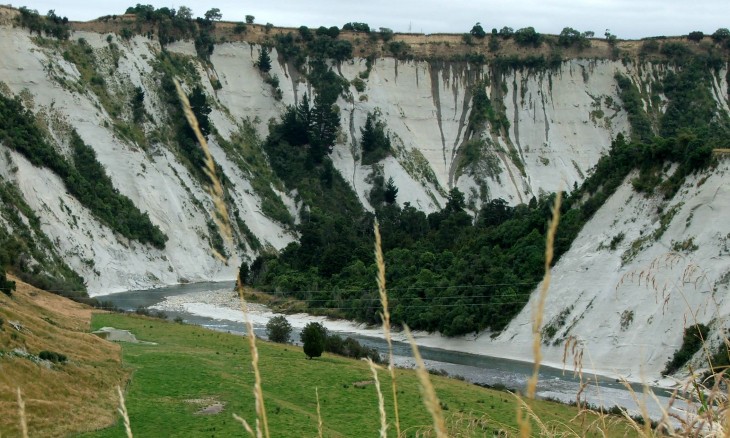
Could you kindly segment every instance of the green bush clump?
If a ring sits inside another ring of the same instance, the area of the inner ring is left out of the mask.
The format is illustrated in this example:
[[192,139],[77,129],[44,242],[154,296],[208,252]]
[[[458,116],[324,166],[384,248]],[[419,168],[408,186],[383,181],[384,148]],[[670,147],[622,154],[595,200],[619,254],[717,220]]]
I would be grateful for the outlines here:
[[327,335],[325,346],[325,351],[335,354],[356,359],[369,358],[376,363],[380,363],[382,360],[376,348],[368,348],[361,345],[358,341],[351,337],[342,338],[340,335]]
[[70,35],[70,28],[67,17],[61,17],[55,14],[55,10],[50,10],[46,16],[42,16],[36,11],[23,6],[19,8],[20,14],[16,17],[16,21],[22,28],[28,28],[31,33],[35,32],[39,34],[44,33],[48,36],[63,40],[67,40]]
[[672,358],[667,363],[664,369],[661,373],[664,375],[672,374],[689,361],[695,353],[701,349],[703,344],[707,339],[709,332],[709,327],[703,324],[699,323],[685,329],[681,346],[674,354]]
[[288,343],[291,335],[292,327],[286,318],[282,315],[278,315],[270,318],[266,325],[266,333],[270,341],[280,343]]
[[39,353],[38,357],[41,358],[39,359],[50,361],[54,363],[67,363],[67,356],[57,352],[44,350]]

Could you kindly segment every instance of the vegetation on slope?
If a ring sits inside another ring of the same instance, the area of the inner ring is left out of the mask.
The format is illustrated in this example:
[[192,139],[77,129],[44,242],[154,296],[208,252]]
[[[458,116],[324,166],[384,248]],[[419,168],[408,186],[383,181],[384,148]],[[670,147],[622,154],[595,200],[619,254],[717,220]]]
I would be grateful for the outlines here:
[[24,108],[19,98],[13,99],[0,95],[0,118],[6,122],[0,127],[0,142],[22,154],[35,166],[47,167],[60,177],[67,189],[79,202],[90,210],[100,221],[125,237],[144,243],[148,243],[157,248],[164,248],[167,238],[158,227],[151,223],[147,214],[140,211],[129,198],[119,193],[104,169],[98,161],[92,148],[85,144],[75,131],[71,131],[70,140],[72,164],[49,143],[36,125],[33,114]]
[[86,289],[82,278],[68,266],[58,254],[50,239],[44,234],[41,228],[41,220],[29,206],[16,186],[8,182],[0,184],[0,213],[7,226],[0,228],[0,266],[11,271],[23,280],[38,287],[56,291],[60,294],[77,299],[84,299],[86,295]]
[[[485,329],[500,330],[520,311],[542,276],[545,231],[552,195],[531,200],[530,204],[510,207],[499,198],[484,205],[474,219],[464,211],[464,195],[453,189],[444,210],[427,215],[406,204],[401,207],[392,202],[374,202],[375,215],[356,207],[356,196],[338,175],[331,176],[329,159],[319,151],[313,159],[313,149],[301,125],[300,109],[290,108],[278,124],[273,125],[265,146],[274,169],[290,189],[298,189],[306,207],[299,228],[301,239],[278,254],[264,254],[251,265],[253,285],[267,292],[304,301],[311,311],[337,314],[371,323],[379,323],[377,295],[371,282],[376,270],[371,257],[372,240],[369,232],[376,217],[381,224],[394,323],[453,336]],[[561,225],[556,244],[556,258],[566,251],[581,228],[634,169],[639,168],[639,176],[631,182],[638,191],[651,193],[657,188],[668,198],[674,195],[686,176],[711,163],[711,148],[729,144],[727,115],[718,111],[709,91],[718,63],[710,58],[682,58],[684,65],[674,64],[674,71],[659,84],[669,100],[667,114],[658,114],[657,132],[643,109],[641,93],[627,77],[616,77],[632,123],[632,141],[620,134],[582,187],[575,186],[563,205]],[[471,117],[500,126],[487,98],[475,96],[481,110]],[[662,176],[667,161],[679,164],[669,177]],[[672,108],[687,107],[687,111],[674,111]]]

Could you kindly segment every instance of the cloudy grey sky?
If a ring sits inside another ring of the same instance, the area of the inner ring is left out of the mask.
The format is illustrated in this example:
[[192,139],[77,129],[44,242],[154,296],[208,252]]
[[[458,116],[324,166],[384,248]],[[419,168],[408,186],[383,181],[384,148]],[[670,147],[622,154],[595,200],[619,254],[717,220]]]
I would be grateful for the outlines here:
[[202,16],[209,8],[220,8],[225,21],[243,21],[245,14],[255,15],[257,23],[272,23],[278,26],[338,26],[351,21],[367,22],[372,28],[387,27],[399,32],[460,33],[468,31],[477,21],[487,30],[508,26],[516,29],[532,25],[538,32],[558,34],[566,25],[582,31],[591,30],[601,37],[607,28],[620,38],[629,39],[662,35],[683,35],[695,30],[711,33],[721,27],[730,27],[730,0],[724,0],[498,0],[455,0],[447,1],[425,0],[263,0],[244,2],[231,0],[173,1],[108,0],[95,2],[84,0],[49,1],[45,0],[29,0],[12,5],[35,9],[44,14],[52,8],[59,14],[73,20],[90,20],[103,15],[120,14],[136,2],[176,8],[183,4],[190,7],[196,16]]

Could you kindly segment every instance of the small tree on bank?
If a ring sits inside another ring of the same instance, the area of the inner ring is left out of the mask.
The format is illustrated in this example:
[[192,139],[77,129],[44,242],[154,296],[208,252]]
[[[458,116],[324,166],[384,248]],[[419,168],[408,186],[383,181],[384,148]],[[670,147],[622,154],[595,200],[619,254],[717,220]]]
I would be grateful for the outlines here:
[[278,315],[269,320],[266,325],[266,331],[268,339],[273,342],[282,343],[289,343],[292,328],[287,319],[282,315]]
[[16,288],[16,285],[14,281],[7,280],[6,274],[3,269],[0,276],[0,291],[6,295],[10,297],[12,296],[13,292]]
[[319,323],[315,322],[308,323],[300,334],[300,339],[303,344],[304,352],[308,359],[321,356],[325,348],[327,336],[327,332],[325,327]]

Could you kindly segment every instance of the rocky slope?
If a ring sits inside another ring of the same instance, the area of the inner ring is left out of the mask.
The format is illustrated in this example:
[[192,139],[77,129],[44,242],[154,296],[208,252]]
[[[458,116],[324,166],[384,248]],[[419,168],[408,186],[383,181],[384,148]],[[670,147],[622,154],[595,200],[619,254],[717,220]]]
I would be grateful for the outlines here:
[[[254,65],[262,46],[242,41],[217,44],[208,63],[198,59],[193,42],[170,43],[166,49],[195,68],[183,80],[187,89],[200,84],[212,105],[210,119],[217,133],[209,137],[212,153],[228,181],[229,209],[237,211],[233,242],[225,242],[227,261],[213,256],[215,230],[210,227],[213,204],[206,186],[183,161],[165,127],[170,123],[170,108],[160,87],[161,53],[159,42],[139,35],[124,39],[115,34],[75,30],[67,43],[31,35],[27,30],[13,27],[7,18],[0,27],[0,90],[6,97],[19,96],[60,151],[68,150],[68,132],[73,128],[94,151],[120,193],[130,198],[170,238],[163,250],[129,240],[110,230],[68,193],[58,176],[0,143],[0,177],[18,187],[23,198],[38,217],[54,251],[83,278],[91,295],[184,282],[233,278],[241,260],[250,260],[264,248],[280,249],[297,238],[290,223],[272,215],[266,205],[282,205],[295,221],[302,206],[295,191],[288,193],[272,174],[260,150],[242,161],[226,142],[256,148],[268,131],[268,123],[313,90],[303,74],[273,50],[271,75],[279,78],[280,98]],[[371,62],[358,58],[332,65],[352,86],[338,101],[342,128],[331,159],[367,209],[373,166],[361,164],[359,140],[368,113],[379,112],[394,144],[394,153],[376,165],[399,186],[398,203],[408,202],[429,213],[443,207],[449,188],[461,188],[474,209],[488,199],[503,198],[513,205],[529,201],[535,195],[580,185],[617,135],[632,131],[614,76],[618,73],[630,78],[643,93],[645,109],[662,112],[666,100],[661,91],[652,91],[652,80],[668,74],[667,66],[635,60],[567,59],[549,68],[509,67],[453,61],[401,60],[381,56]],[[722,220],[728,214],[727,159],[720,156],[719,165],[687,180],[674,198],[667,200],[635,194],[628,180],[597,213],[556,266],[545,318],[553,327],[550,344],[575,336],[596,362],[625,374],[640,374],[636,357],[654,374],[680,342],[685,322],[714,322],[715,336],[727,328],[730,236]],[[462,341],[464,349],[522,357],[530,337],[529,305],[496,340]],[[488,120],[477,127],[470,124],[475,91],[484,89],[494,110],[507,124]],[[729,112],[726,64],[710,84],[718,111]],[[136,123],[128,102],[138,86],[144,93],[144,122]],[[548,347],[550,361],[560,362],[563,347]],[[105,85],[101,94],[88,81],[89,75]],[[1,224],[11,233],[19,231],[5,219]],[[478,141],[477,154],[465,153]],[[364,75],[364,88],[353,85]]]

